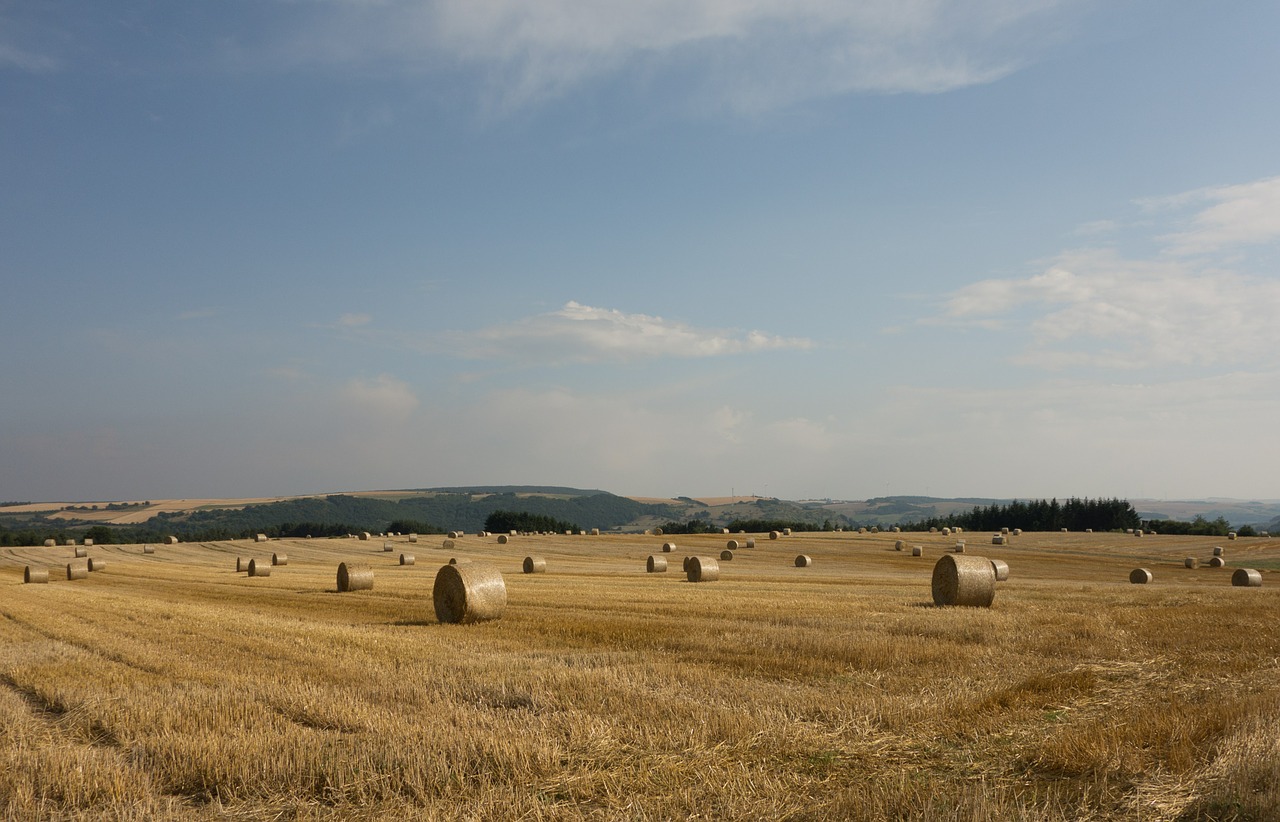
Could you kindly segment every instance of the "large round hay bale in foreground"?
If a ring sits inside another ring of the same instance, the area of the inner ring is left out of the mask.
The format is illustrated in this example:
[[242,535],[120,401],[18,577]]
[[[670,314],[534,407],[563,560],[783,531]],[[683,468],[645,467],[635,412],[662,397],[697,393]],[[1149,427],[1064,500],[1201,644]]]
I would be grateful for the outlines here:
[[1224,566],[1225,562],[1224,558],[1220,556],[1213,556],[1209,561],[1209,566],[1212,568],[1220,568]]
[[49,572],[47,568],[37,568],[27,565],[24,570],[24,584],[41,584],[49,582]]
[[350,592],[373,589],[374,584],[374,577],[372,568],[367,565],[342,562],[339,566],[337,574],[337,591],[342,592]]
[[497,538],[498,544],[507,544],[509,540],[509,535],[505,534],[500,534]]
[[102,558],[89,558],[87,562],[87,567],[90,572],[96,572],[104,570],[107,566],[106,560]]
[[647,559],[646,564],[646,571],[649,573],[660,573],[667,571],[667,560],[663,557],[654,555],[650,555]]
[[455,565],[445,565],[437,573],[433,588],[433,599],[437,619],[442,623],[472,623],[501,618],[507,603],[507,593],[501,573],[496,567],[488,563],[475,562]]
[[912,557],[919,557],[923,556],[923,546],[916,545],[918,546],[913,546],[911,553]]
[[1152,572],[1147,569],[1142,568],[1138,568],[1131,571],[1129,578],[1130,584],[1147,584],[1151,582],[1153,578]]
[[68,580],[80,580],[88,578],[89,572],[87,563],[77,562],[73,562],[66,565],[66,575]]
[[739,541],[735,539],[729,539],[726,544],[726,548],[731,551],[739,549]]
[[734,556],[733,551],[727,549],[720,552],[720,560],[725,561],[731,561]]
[[944,554],[935,565],[932,577],[932,593],[935,604],[942,606],[958,606],[989,607],[994,600],[996,584],[996,573],[991,561],[984,557],[969,555]]
[[719,580],[719,564],[715,558],[694,556],[688,558],[686,562],[686,574],[688,582],[705,582]]
[[1233,573],[1231,582],[1233,586],[1240,587],[1260,587],[1262,584],[1262,575],[1258,570],[1245,568],[1239,568]]
[[1198,560],[1194,557],[1186,557],[1184,560],[1184,567],[1190,569],[1194,569],[1198,567]]
[[812,559],[807,555],[797,555],[794,561],[795,567],[810,567],[812,564]]
[[673,542],[664,542],[661,550],[665,553],[669,553],[674,551],[677,545]]
[[272,554],[271,563],[274,566],[286,566],[288,563],[288,558],[286,554],[277,552]]
[[1002,560],[996,559],[990,560],[995,576],[997,582],[1003,581],[1007,581],[1009,574],[1009,567],[1007,563]]
[[399,557],[399,565],[404,566],[410,566],[415,564],[415,555],[406,553],[402,553]]
[[523,562],[523,572],[526,574],[545,573],[547,566],[546,559],[538,557],[526,556]]
[[265,577],[270,576],[271,566],[256,558],[249,560],[248,577]]

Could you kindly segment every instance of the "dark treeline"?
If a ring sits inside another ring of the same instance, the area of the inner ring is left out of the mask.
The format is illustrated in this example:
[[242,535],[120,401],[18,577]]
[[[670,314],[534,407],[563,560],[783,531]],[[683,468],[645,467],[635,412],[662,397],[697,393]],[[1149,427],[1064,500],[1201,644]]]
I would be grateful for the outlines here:
[[562,532],[568,530],[576,532],[581,529],[576,523],[557,519],[550,516],[521,511],[503,511],[499,510],[491,513],[485,520],[484,530],[497,533],[513,531],[524,532]]
[[751,533],[762,533],[776,530],[781,531],[789,527],[794,531],[810,531],[833,530],[829,520],[823,525],[800,521],[773,519],[735,519],[723,526],[712,524],[708,519],[696,518],[684,523],[673,521],[661,526],[665,534],[696,534],[719,533],[725,528],[732,532],[744,531]]
[[1252,526],[1245,525],[1239,529],[1232,529],[1229,523],[1224,517],[1220,516],[1211,521],[1206,519],[1203,515],[1198,515],[1190,522],[1171,520],[1149,520],[1147,527],[1159,534],[1178,535],[1227,536],[1232,530],[1236,530],[1239,536],[1254,536],[1256,532]]
[[1065,528],[1074,531],[1089,529],[1096,531],[1122,530],[1140,527],[1141,520],[1129,501],[1120,499],[1098,500],[1072,498],[1063,503],[1053,500],[1013,501],[1006,505],[995,503],[985,506],[975,506],[969,513],[958,513],[943,517],[932,517],[916,523],[903,523],[905,530],[926,530],[931,527],[960,527],[975,531],[988,530],[995,531],[1003,527],[1016,528],[1031,531],[1053,531]]

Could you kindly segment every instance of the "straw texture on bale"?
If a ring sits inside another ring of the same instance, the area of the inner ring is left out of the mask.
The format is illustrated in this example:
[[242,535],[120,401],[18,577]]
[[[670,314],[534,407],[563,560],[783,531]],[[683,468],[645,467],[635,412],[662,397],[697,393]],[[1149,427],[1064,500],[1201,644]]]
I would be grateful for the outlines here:
[[993,545],[1001,545],[1005,544],[1006,539],[1004,535],[1000,534],[994,534],[991,541]]
[[995,575],[996,581],[1007,581],[1009,574],[1009,567],[1006,562],[996,559],[991,559],[991,564]]
[[1023,532],[1021,528],[1015,528],[1011,531],[1013,536],[1018,536],[1022,535]]
[[368,565],[350,564],[344,562],[339,565],[337,573],[337,588],[339,592],[351,592],[365,590],[371,590],[374,586],[374,577],[372,568]]
[[1139,537],[1140,538],[1144,536],[1144,531],[1141,529],[1135,529],[1134,534],[1135,537]]
[[794,561],[795,567],[808,567],[812,565],[812,559],[807,555],[797,555]]
[[87,538],[82,541],[85,546],[93,546],[95,541],[91,538]]
[[507,604],[507,594],[504,580],[496,567],[488,563],[477,562],[443,566],[437,573],[433,588],[433,598],[437,619],[442,623],[473,623],[501,618]]
[[1131,584],[1146,584],[1151,582],[1153,578],[1153,574],[1150,570],[1142,568],[1137,568],[1132,570],[1129,576],[1129,580]]
[[445,549],[451,549],[455,547],[455,540],[451,538],[443,540],[442,547]]
[[415,556],[412,554],[402,553],[399,557],[399,565],[405,566],[415,565]]
[[735,550],[739,548],[739,541],[735,539],[727,540],[726,547],[729,550]]
[[754,537],[750,537],[745,540],[744,547],[747,548],[752,548],[756,547],[756,541]]
[[1236,540],[1238,535],[1236,534],[1238,533],[1233,531],[1228,533],[1228,540]]
[[780,535],[779,531],[773,530],[775,531],[770,531],[769,536],[770,540],[775,540],[779,539]]
[[1209,561],[1209,566],[1213,568],[1220,568],[1224,566],[1225,560],[1220,556],[1213,556]]
[[592,536],[599,536],[600,534],[600,529],[598,528],[592,528],[590,532]]
[[1214,557],[1219,557],[1223,556],[1223,548],[1220,546],[1215,546],[1212,552]]
[[270,575],[271,570],[271,566],[256,558],[249,560],[248,576],[253,577],[266,577]]
[[919,557],[923,556],[923,546],[916,545],[918,546],[913,546],[911,554],[914,557]]
[[24,570],[24,584],[41,583],[48,583],[49,579],[49,572],[47,568],[36,568],[32,566],[26,566]]
[[172,535],[165,538],[165,543],[170,545],[177,544],[179,541],[177,537]]
[[359,541],[369,541],[371,538],[371,534],[368,532],[362,532],[359,536]]
[[792,528],[788,527],[781,530],[784,536],[791,536],[792,534]]
[[665,553],[670,553],[674,551],[676,547],[675,543],[667,541],[663,543],[662,550]]
[[1194,557],[1187,557],[1184,561],[1184,567],[1190,569],[1194,569],[1198,567],[1198,560]]
[[966,543],[963,541],[957,541],[952,548],[955,553],[964,553],[966,549]]
[[272,554],[271,563],[274,566],[286,566],[288,563],[288,558],[286,554],[277,552]]
[[525,574],[546,573],[547,564],[545,559],[539,557],[527,556],[523,562],[523,571]]
[[75,539],[69,538],[65,540],[65,546],[74,546],[77,544]]
[[76,547],[74,551],[74,557],[79,558],[83,558],[87,557],[87,549],[83,547]]
[[473,562],[468,558],[451,557],[447,564],[454,565]]
[[88,558],[87,565],[90,572],[95,572],[105,570],[107,563],[105,559],[99,558]]
[[383,545],[383,552],[392,552],[394,549],[394,545],[391,541],[386,541]]
[[154,554],[154,547],[149,545],[144,545],[142,551],[145,554]]
[[66,574],[68,580],[78,580],[88,578],[89,572],[87,563],[81,563],[74,562],[66,564]]
[[418,535],[415,533],[410,533],[408,536],[408,543],[418,543]]
[[894,546],[896,551],[902,551],[906,550],[907,545],[904,540],[896,540]]
[[667,560],[663,557],[654,555],[650,555],[647,559],[646,564],[646,571],[649,573],[660,573],[667,571]]
[[688,582],[701,582],[716,581],[719,577],[719,564],[715,558],[694,556],[686,559],[686,574]]
[[653,535],[657,536],[661,536],[665,533],[662,528],[654,528],[653,531]]
[[236,572],[245,572],[248,570],[249,558],[237,557],[236,562]]
[[1007,527],[1002,527],[1000,531],[1000,533],[1005,534],[1009,534],[1011,530]]
[[934,566],[932,578],[932,593],[935,604],[942,606],[956,606],[989,607],[994,600],[996,584],[996,573],[991,561],[984,557],[968,555],[944,554]]
[[57,543],[55,539],[46,539],[43,543],[43,547],[55,547]]
[[268,538],[265,534],[259,533],[255,535],[255,542],[263,543],[268,541]]
[[1262,584],[1262,575],[1258,570],[1245,568],[1239,568],[1233,573],[1231,582],[1233,586],[1240,587],[1260,587]]
[[497,539],[498,544],[507,544],[509,540],[509,536],[505,534],[500,534]]
[[720,552],[720,559],[723,561],[731,561],[734,556],[733,551],[727,549]]

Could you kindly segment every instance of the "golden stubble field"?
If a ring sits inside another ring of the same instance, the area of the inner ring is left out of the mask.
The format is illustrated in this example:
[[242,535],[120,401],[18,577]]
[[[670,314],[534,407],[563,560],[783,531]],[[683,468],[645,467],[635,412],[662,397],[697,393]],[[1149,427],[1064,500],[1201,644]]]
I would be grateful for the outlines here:
[[[463,537],[447,550],[440,537],[396,538],[387,553],[382,539],[240,542],[88,548],[107,567],[78,582],[64,579],[71,547],[6,549],[0,557],[0,810],[6,819],[700,819],[1141,820],[1280,819],[1280,576],[1265,570],[1263,588],[1233,588],[1235,567],[1280,568],[1280,540],[1028,533],[995,547],[986,533],[965,533],[968,553],[1006,560],[1012,570],[990,609],[937,608],[930,597],[931,570],[957,537],[843,533],[758,539],[721,566],[719,582],[688,584],[679,570],[684,555],[718,556],[728,537],[575,536]],[[430,597],[435,572],[452,556],[493,561],[505,574],[509,603],[502,620],[471,625],[440,625]],[[373,591],[336,593],[336,568],[343,561],[369,562],[376,572]],[[275,551],[289,560],[263,579],[236,573],[237,556],[268,562]],[[1215,544],[1225,548],[1226,568],[1183,569],[1184,556],[1207,561]],[[644,560],[674,540],[667,574],[646,574]],[[49,585],[21,583],[27,564],[54,567]],[[523,575],[520,564],[529,554],[547,559],[547,574]],[[893,549],[897,538],[925,547],[922,559]],[[1149,586],[1127,583],[1135,566],[1155,573]],[[793,566],[799,553],[813,557],[812,568]],[[397,565],[401,551],[416,555],[414,566]]]

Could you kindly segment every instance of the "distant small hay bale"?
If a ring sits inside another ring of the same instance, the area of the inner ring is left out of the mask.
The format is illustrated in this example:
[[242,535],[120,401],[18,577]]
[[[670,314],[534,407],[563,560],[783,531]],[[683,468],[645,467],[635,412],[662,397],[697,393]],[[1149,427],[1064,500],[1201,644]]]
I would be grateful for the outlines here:
[[268,541],[268,537],[265,534],[259,533],[255,535],[255,542],[264,543]]
[[451,538],[449,539],[445,539],[442,544],[442,548],[447,549],[453,549],[455,546],[455,540]]
[[600,536],[600,532],[601,533],[599,528],[592,528],[590,532],[591,537],[592,536]]
[[179,543],[178,537],[171,535],[165,538],[165,544],[173,545]]
[[1133,528],[1129,528],[1127,529],[1126,530],[1126,534],[1132,535],[1134,533],[1134,529]]
[[349,564],[344,562],[339,565],[337,573],[337,588],[339,592],[351,592],[365,590],[371,590],[374,586],[374,576],[372,568],[366,564]]
[[969,555],[944,554],[935,565],[932,576],[932,593],[935,604],[945,606],[989,607],[994,599],[996,587],[996,572],[990,560],[984,557]]
[[858,532],[859,534],[863,534],[867,533],[867,528],[865,527],[859,527]]
[[517,536],[518,534],[516,529],[510,529],[507,535],[511,537]]
[[1236,540],[1238,535],[1237,536],[1237,532],[1232,531],[1228,533],[1228,540]]
[[394,551],[394,545],[391,541],[387,541],[383,543],[383,548],[382,548],[384,552],[390,552]]
[[964,553],[966,549],[966,543],[963,541],[956,541],[953,547],[953,553]]
[[1194,569],[1198,567],[1198,560],[1194,557],[1186,557],[1184,560],[1184,567],[1190,569]]
[[78,580],[87,579],[89,575],[89,570],[87,562],[71,562],[66,565],[66,575],[68,580]]
[[24,568],[24,584],[47,584],[49,581],[49,570],[46,568],[37,568],[29,565]]
[[87,550],[82,547],[78,547],[73,551],[75,558],[83,558],[87,557]]
[[1239,568],[1233,573],[1231,582],[1234,587],[1261,587],[1262,583],[1262,576],[1259,570],[1245,568]]
[[414,554],[402,553],[399,556],[399,565],[404,566],[410,566],[415,564],[415,558]]
[[1220,568],[1224,566],[1225,560],[1220,556],[1213,556],[1209,561],[1209,566],[1213,568]]
[[[662,536],[664,532],[662,528],[653,528],[653,535],[658,536]],[[727,533],[727,528],[725,532]]]
[[477,562],[458,565],[445,565],[437,573],[433,588],[433,601],[438,622],[450,624],[466,624],[497,619],[501,617],[507,605],[507,593],[504,580],[499,570],[489,563]]
[[722,528],[722,533],[723,535],[727,535],[730,533],[730,529],[726,528]]
[[688,582],[707,582],[719,580],[719,563],[715,558],[694,556],[688,558],[686,565],[686,576]]
[[1129,580],[1131,584],[1149,584],[1153,579],[1153,575],[1150,570],[1142,568],[1137,568],[1132,570],[1129,576]]
[[154,554],[155,550],[153,546],[149,545],[144,545],[142,551],[145,554]]
[[802,555],[797,555],[794,561],[794,565],[799,568],[810,567],[813,563],[813,562],[810,556],[801,554]]
[[418,543],[418,535],[415,533],[410,533],[408,536],[408,543]]
[[953,526],[953,532],[958,534],[963,532],[963,528],[959,526]]
[[1140,538],[1144,536],[1144,531],[1141,529],[1134,529],[1134,536]]
[[895,533],[901,533],[901,528],[898,526],[893,526],[892,528],[892,532]]
[[904,551],[907,546],[906,542],[903,540],[896,540],[894,546],[896,551]]
[[83,544],[86,546],[94,546],[94,540],[90,538],[83,539]]
[[646,569],[647,573],[660,573],[667,571],[667,560],[663,557],[654,555],[650,555],[647,559],[646,564]]
[[107,566],[106,560],[102,558],[88,558],[87,565],[90,572],[96,572],[104,570]]
[[564,533],[566,535],[573,535],[574,532],[571,530],[565,530]]
[[779,539],[780,535],[779,531],[774,530],[769,532],[769,540],[775,540]]
[[55,539],[47,539],[43,541],[43,547],[56,547],[57,543]]
[[736,550],[740,547],[739,545],[739,541],[735,539],[729,539],[726,544],[726,548],[729,550]]
[[923,556],[923,546],[916,545],[918,546],[913,546],[911,553],[912,557],[919,557]]
[[265,577],[270,576],[272,566],[256,558],[252,558],[249,563],[248,572],[248,577]]
[[507,544],[509,540],[509,536],[506,534],[500,534],[497,539],[498,544]]
[[461,533],[457,531],[449,531],[447,535],[449,539],[458,539],[461,535]]
[[371,538],[371,532],[363,532],[359,534],[359,541],[369,541]]
[[1010,529],[1007,527],[1002,527],[1000,531],[1000,533],[1005,534],[1007,534],[1006,535],[1010,533]]
[[676,548],[676,543],[668,541],[663,543],[662,550],[665,553],[669,553],[673,552]]
[[67,538],[65,541],[65,545],[69,547],[78,544],[74,538]]
[[937,533],[937,527],[935,526],[930,526],[929,531],[929,533],[933,534]]
[[994,545],[1004,545],[1006,542],[1006,537],[1002,534],[993,534],[991,542]]
[[1093,529],[1091,528],[1087,528],[1083,530],[1086,533],[1093,533]]
[[727,549],[720,552],[720,560],[725,561],[731,561],[734,557],[733,551]]
[[1020,528],[1015,528],[1011,531],[1012,536],[1021,536],[1024,531]]
[[792,529],[789,527],[782,529],[783,535],[786,536],[791,536],[792,534]]
[[286,566],[288,563],[288,558],[286,554],[277,552],[272,554],[271,563],[274,566]]
[[942,530],[942,534],[945,536],[949,536],[952,532],[951,528],[945,526]]
[[236,572],[247,572],[248,570],[250,559],[243,557],[237,557],[236,562]]
[[990,562],[996,577],[996,582],[1007,581],[1009,574],[1009,567],[1007,563],[998,559],[992,559]]
[[526,556],[523,562],[523,572],[526,574],[545,573],[547,568],[547,564],[545,559],[540,557]]
[[752,548],[756,547],[756,541],[754,537],[748,537],[745,542],[743,547],[748,548]]
[[1066,527],[1060,529],[1061,531],[1061,533],[1068,533],[1068,528],[1064,528]]
[[1223,548],[1220,546],[1214,546],[1212,552],[1214,557],[1219,557],[1223,556]]

